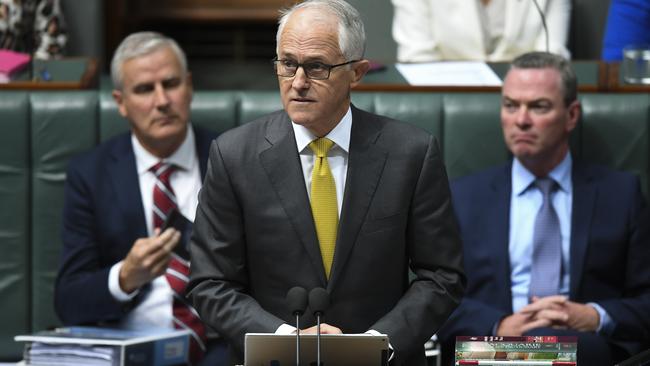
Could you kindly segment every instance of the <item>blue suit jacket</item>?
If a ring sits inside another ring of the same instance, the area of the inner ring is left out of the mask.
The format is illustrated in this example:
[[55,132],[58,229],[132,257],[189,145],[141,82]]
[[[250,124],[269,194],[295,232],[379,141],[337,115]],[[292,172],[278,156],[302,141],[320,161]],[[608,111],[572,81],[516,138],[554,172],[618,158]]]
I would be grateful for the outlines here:
[[[647,345],[650,334],[650,245],[646,224],[640,224],[638,219],[644,203],[638,179],[627,173],[616,172],[603,167],[574,162],[572,175],[573,185],[573,205],[571,223],[570,262],[570,300],[581,303],[595,302],[601,305],[617,324],[609,339],[630,352],[637,352],[643,341]],[[495,324],[502,318],[512,313],[509,243],[509,217],[511,186],[511,163],[454,181],[451,186],[454,208],[459,222],[464,248],[464,261],[468,282],[465,298],[438,334],[443,341],[452,344],[456,335],[491,335]]]
[[[62,260],[56,282],[55,295],[55,310],[65,325],[102,323],[116,321],[123,317],[139,300],[138,296],[131,302],[126,304],[115,301],[108,289],[108,276],[111,266],[125,258],[136,239],[148,236],[130,133],[124,133],[100,145],[90,152],[73,159],[69,164],[65,189],[62,236],[63,243]],[[205,174],[210,143],[217,135],[194,127],[197,152],[202,178]]]

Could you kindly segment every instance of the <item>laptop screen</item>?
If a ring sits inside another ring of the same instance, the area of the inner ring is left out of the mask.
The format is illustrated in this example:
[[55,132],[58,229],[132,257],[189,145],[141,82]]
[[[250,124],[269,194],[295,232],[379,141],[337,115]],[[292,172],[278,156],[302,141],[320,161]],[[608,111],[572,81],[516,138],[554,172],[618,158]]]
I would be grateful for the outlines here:
[[[388,339],[387,335],[377,336],[366,334],[342,334],[340,335],[321,335],[321,363],[325,365],[348,366],[369,366],[388,365]],[[283,366],[296,364],[296,335],[282,335],[263,333],[248,333],[245,337],[245,366]],[[317,344],[316,335],[312,334],[300,335],[301,365],[317,365]]]

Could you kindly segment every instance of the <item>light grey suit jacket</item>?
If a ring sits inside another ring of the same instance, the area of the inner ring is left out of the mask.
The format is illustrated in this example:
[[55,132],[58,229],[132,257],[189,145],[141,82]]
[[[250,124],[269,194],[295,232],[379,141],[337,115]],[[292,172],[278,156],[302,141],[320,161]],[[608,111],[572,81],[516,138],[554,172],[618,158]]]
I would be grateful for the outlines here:
[[[396,355],[394,364],[424,365],[423,344],[444,322],[460,301],[465,283],[459,234],[452,210],[448,182],[437,143],[433,136],[411,125],[371,114],[352,107],[352,127],[347,176],[335,254],[330,281],[326,279],[290,118],[282,110],[222,134],[211,147],[208,171],[199,199],[191,249],[192,263],[190,288],[193,301],[203,320],[228,339],[235,352],[241,356],[246,332],[275,332],[281,324],[295,322],[284,300],[290,287],[301,286],[307,289],[323,286],[329,292],[331,304],[322,321],[339,327],[346,333],[362,333],[370,329],[388,334]],[[307,314],[301,318],[303,328],[315,324],[314,317]],[[409,265],[415,279],[409,280]]]

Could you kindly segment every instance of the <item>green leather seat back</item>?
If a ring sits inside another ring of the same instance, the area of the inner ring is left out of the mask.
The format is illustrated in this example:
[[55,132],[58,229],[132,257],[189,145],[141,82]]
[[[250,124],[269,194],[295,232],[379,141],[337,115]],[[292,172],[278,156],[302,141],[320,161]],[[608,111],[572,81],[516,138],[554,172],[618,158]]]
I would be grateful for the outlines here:
[[393,93],[373,93],[374,105],[374,113],[410,123],[422,128],[437,137],[441,145],[442,109],[442,97],[440,94],[426,93],[417,93],[395,92]]
[[99,132],[99,141],[103,142],[119,134],[129,130],[129,125],[127,120],[122,117],[119,113],[117,105],[112,97],[111,90],[101,90],[99,93],[99,116],[98,118],[99,124],[98,128]]
[[191,120],[194,125],[220,133],[237,126],[237,112],[236,108],[237,103],[237,99],[235,94],[231,92],[219,91],[206,91],[198,93],[194,93],[191,109]]
[[443,155],[449,177],[454,178],[469,174],[507,161],[509,153],[503,139],[500,121],[500,111],[501,95],[496,93],[474,93],[468,94],[448,94],[443,97],[443,124],[442,128],[443,142]]
[[266,114],[282,109],[283,107],[279,91],[251,91],[238,93],[239,104],[238,107],[238,118],[239,124],[247,123]]
[[53,298],[53,290],[62,248],[60,232],[62,220],[63,195],[65,176],[68,161],[73,156],[90,149],[97,144],[97,114],[98,106],[97,93],[92,91],[78,91],[74,92],[31,92],[31,109],[32,185],[32,267],[32,330],[40,330],[61,324],[54,313]]
[[375,106],[374,93],[364,92],[352,92],[351,96],[351,100],[354,106],[358,108],[372,113],[376,113]]
[[30,144],[29,127],[29,95],[24,92],[0,92],[0,126],[2,130],[0,140],[0,254],[0,301],[0,360],[12,360],[20,358],[23,346],[12,341],[15,335],[29,332],[30,316],[29,295],[30,285],[30,243],[29,222],[30,218],[29,195],[30,190],[29,151]]
[[645,196],[648,197],[649,190],[650,158],[650,94],[585,94],[582,98],[582,143],[581,156],[584,160],[605,165],[615,169],[629,171],[640,177]]

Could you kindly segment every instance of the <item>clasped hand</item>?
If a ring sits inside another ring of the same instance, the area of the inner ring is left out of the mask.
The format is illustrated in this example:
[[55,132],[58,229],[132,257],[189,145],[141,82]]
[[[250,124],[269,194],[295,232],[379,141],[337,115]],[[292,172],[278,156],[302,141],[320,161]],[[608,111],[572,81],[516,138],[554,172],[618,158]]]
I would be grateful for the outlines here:
[[600,320],[600,316],[593,306],[570,301],[566,296],[557,295],[540,298],[534,297],[531,303],[527,305],[517,312],[502,319],[497,328],[497,336],[519,336],[531,330],[538,328],[547,327],[559,329],[569,329],[584,332],[588,332],[595,331],[598,327]]

